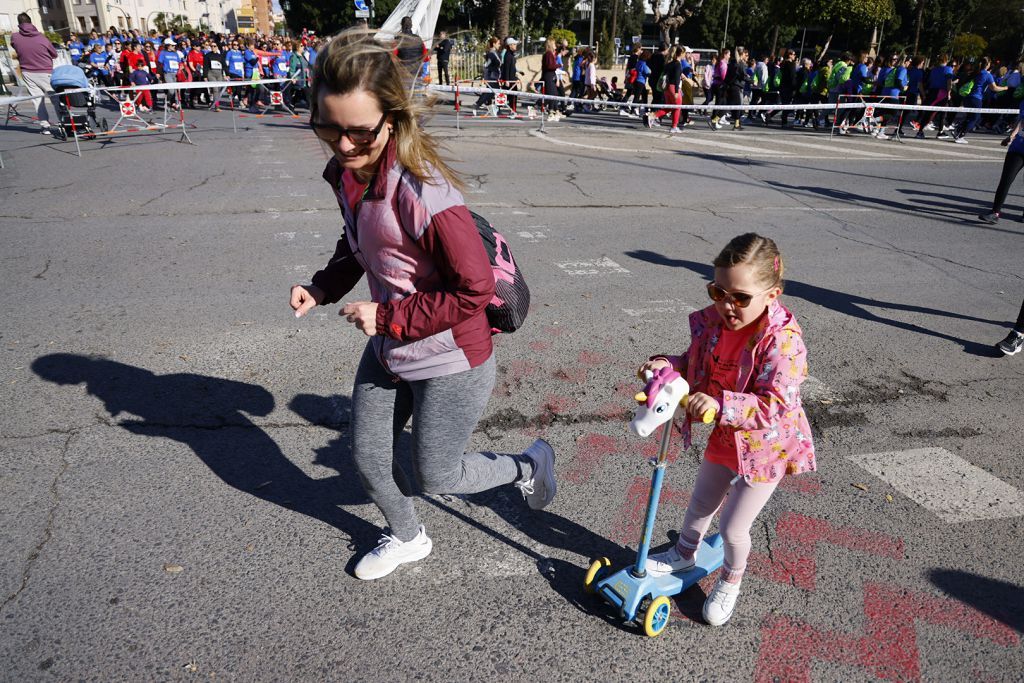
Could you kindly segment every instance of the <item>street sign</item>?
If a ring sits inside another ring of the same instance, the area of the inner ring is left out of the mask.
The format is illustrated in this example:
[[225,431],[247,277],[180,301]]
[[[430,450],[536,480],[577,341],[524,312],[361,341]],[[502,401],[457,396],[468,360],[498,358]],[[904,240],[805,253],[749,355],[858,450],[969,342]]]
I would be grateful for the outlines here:
[[619,37],[615,37],[614,39],[614,43],[617,47],[621,46],[621,38]]
[[364,11],[368,12],[369,10],[365,0],[354,0],[355,9],[358,11]]
[[495,104],[498,106],[507,106],[507,97],[506,93],[500,92],[495,94]]
[[283,105],[283,93],[278,91],[271,91],[271,105],[276,106]]
[[123,116],[127,117],[136,116],[136,107],[134,102],[132,99],[128,99],[120,103],[120,109]]
[[642,39],[642,36],[638,35],[633,35],[632,38],[632,43],[635,44],[640,43]]
[[864,116],[869,118],[873,116],[875,107],[872,105],[868,105],[867,107],[866,105],[864,112]]
[[369,9],[355,9],[355,18],[369,18],[370,14]]

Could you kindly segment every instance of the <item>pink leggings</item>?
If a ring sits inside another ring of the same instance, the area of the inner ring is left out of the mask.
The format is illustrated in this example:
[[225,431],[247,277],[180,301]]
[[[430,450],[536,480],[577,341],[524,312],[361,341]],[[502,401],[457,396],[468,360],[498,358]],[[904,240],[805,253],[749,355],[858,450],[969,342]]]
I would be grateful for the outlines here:
[[729,582],[737,582],[742,578],[752,546],[750,530],[755,519],[773,494],[779,482],[750,484],[741,478],[730,484],[736,476],[728,467],[703,460],[699,468],[693,492],[676,547],[682,556],[688,558],[693,556],[717,511],[722,508],[719,527],[724,543],[725,557],[722,578]]

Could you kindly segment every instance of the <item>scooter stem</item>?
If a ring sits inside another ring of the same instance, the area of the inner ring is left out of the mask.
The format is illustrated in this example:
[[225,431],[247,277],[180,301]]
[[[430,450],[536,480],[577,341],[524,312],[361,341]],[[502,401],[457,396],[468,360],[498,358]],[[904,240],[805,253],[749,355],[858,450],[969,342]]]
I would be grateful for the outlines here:
[[636,563],[631,571],[632,575],[637,578],[643,578],[646,574],[645,566],[647,559],[663,482],[664,474],[667,464],[667,454],[671,439],[671,435],[675,412],[673,410],[673,415],[665,424],[663,428],[659,455],[654,469],[643,531],[638,549]]

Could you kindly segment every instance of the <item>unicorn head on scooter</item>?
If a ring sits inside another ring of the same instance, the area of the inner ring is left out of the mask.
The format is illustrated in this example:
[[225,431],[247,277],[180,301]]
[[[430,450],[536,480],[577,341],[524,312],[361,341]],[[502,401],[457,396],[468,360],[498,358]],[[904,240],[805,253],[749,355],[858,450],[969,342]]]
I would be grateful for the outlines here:
[[689,392],[689,385],[679,372],[670,367],[663,367],[656,370],[644,372],[644,378],[647,382],[644,391],[637,393],[634,397],[639,406],[630,424],[631,431],[642,438],[649,436],[659,427],[672,419],[678,406],[686,402]]

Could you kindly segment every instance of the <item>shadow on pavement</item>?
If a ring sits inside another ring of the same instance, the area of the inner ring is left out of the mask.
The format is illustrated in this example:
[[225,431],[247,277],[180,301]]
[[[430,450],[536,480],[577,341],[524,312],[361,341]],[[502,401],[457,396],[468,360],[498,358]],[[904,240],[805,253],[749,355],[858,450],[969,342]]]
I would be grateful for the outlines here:
[[[866,307],[883,308],[971,321],[1001,326],[1008,328],[1013,325],[1005,321],[997,321],[926,307],[894,302],[887,302],[816,286],[786,278],[785,285],[785,295],[799,298],[855,318],[887,325],[907,331],[935,337],[962,345],[965,352],[973,355],[987,357],[1000,357],[993,344],[983,344],[905,322],[881,316],[869,311]],[[659,253],[646,250],[625,251],[626,256],[658,265],[686,268],[710,281],[713,277],[714,267],[707,264],[669,257]]]
[[[59,385],[85,384],[88,392],[102,400],[112,419],[125,413],[139,417],[113,422],[133,434],[171,439],[187,445],[211,471],[230,487],[333,526],[348,536],[350,549],[371,547],[379,532],[378,528],[338,506],[364,504],[369,502],[355,477],[341,474],[325,478],[311,478],[287,458],[273,439],[248,416],[266,416],[274,409],[274,398],[264,387],[226,379],[189,373],[159,375],[145,369],[98,357],[60,353],[40,357],[33,362],[32,369],[41,378]],[[352,468],[343,462],[347,454],[324,453],[329,449],[318,449],[319,463],[346,473]]]
[[1024,588],[1007,582],[957,570],[932,569],[929,573],[929,579],[936,586],[952,597],[980,611],[1020,633],[1024,633]]

